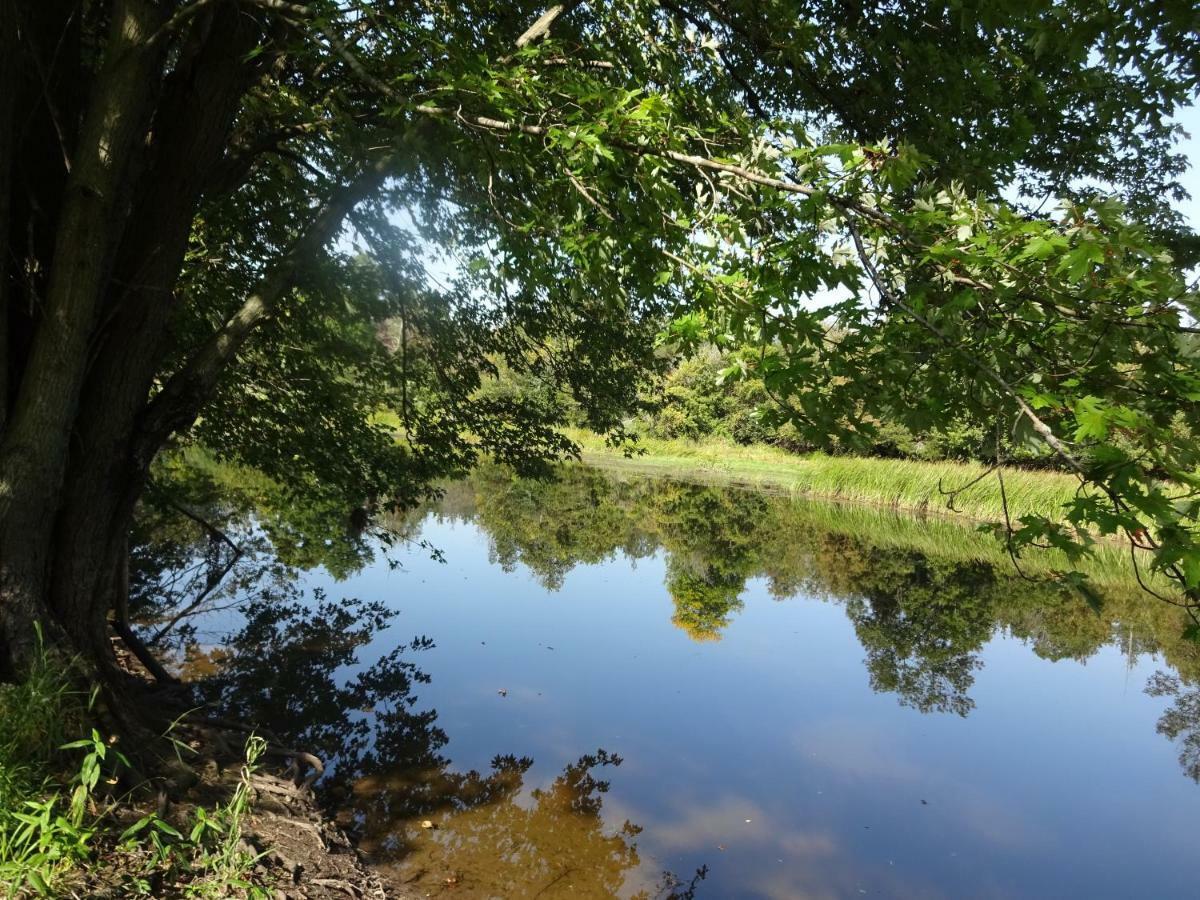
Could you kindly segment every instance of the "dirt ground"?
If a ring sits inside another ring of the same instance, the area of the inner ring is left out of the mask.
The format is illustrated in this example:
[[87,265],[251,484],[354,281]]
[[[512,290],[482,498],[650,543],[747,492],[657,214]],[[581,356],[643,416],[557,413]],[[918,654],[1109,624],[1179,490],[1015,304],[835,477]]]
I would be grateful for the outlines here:
[[[316,798],[311,785],[324,772],[323,762],[307,753],[273,743],[249,775],[250,807],[242,822],[242,852],[259,859],[248,879],[280,900],[414,900],[418,895],[389,882],[372,870],[358,850]],[[244,749],[247,736],[255,731],[254,724],[205,717],[204,710],[193,710],[173,725],[172,738],[176,752],[156,769],[152,791],[137,790],[111,814],[126,827],[152,811],[182,832],[195,821],[197,806],[209,811],[229,803],[244,777]],[[82,875],[81,881],[66,890],[65,897],[118,899],[129,893],[122,865],[115,859],[101,859],[101,865]],[[143,685],[150,698],[159,692],[143,668],[123,648],[115,647],[120,666]],[[185,885],[157,883],[151,885],[152,896],[179,896]]]

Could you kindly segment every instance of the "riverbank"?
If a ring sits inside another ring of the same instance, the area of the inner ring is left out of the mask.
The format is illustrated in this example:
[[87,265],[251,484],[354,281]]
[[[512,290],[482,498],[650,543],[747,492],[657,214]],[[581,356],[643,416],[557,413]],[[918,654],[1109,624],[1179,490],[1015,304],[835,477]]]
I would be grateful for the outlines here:
[[[311,784],[325,765],[311,754],[288,750],[259,736],[251,725],[205,718],[200,706],[182,712],[160,738],[127,749],[117,736],[97,731],[106,716],[95,703],[102,691],[80,691],[74,662],[40,651],[26,682],[0,685],[0,896],[14,898],[63,896],[105,898],[145,897],[186,898],[246,897],[255,900],[332,900],[344,897],[404,900],[412,895],[382,880],[315,796]],[[132,707],[148,723],[179,703],[176,688],[153,685],[134,659],[114,647],[128,678]]]
[[1006,500],[1010,520],[1033,514],[1061,520],[1064,506],[1074,498],[1080,482],[1072,476],[1061,472],[1004,468],[1002,490],[999,476],[977,463],[935,462],[812,454],[798,455],[773,447],[758,445],[744,446],[712,439],[701,442],[643,437],[638,442],[639,454],[632,457],[605,445],[602,436],[572,428],[566,434],[581,447],[583,461],[592,465],[657,474],[716,478],[725,481],[772,487],[821,499],[842,500],[921,513],[936,513],[989,522],[1003,522]]

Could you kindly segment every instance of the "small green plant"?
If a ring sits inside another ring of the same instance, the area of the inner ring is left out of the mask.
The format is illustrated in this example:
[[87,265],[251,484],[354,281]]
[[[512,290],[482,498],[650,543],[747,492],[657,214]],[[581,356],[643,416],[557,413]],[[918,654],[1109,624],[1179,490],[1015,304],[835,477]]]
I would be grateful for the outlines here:
[[265,886],[253,882],[251,873],[263,854],[249,851],[244,840],[244,821],[251,808],[253,788],[251,778],[268,745],[261,737],[250,736],[245,747],[245,760],[232,798],[210,810],[200,806],[193,809],[185,835],[155,814],[146,815],[124,831],[116,841],[116,849],[129,860],[122,873],[126,894],[130,896],[159,896],[163,882],[173,885],[172,896],[203,898],[243,897],[253,900],[269,897]]
[[58,749],[64,751],[85,750],[78,770],[69,781],[69,797],[60,786],[47,781],[41,786],[45,796],[25,800],[19,809],[10,810],[12,825],[4,830],[4,843],[0,850],[0,872],[11,876],[11,892],[18,892],[24,887],[31,887],[40,893],[50,893],[52,884],[59,874],[93,854],[92,842],[100,830],[105,811],[91,812],[106,763],[129,764],[124,756],[103,739],[98,731],[92,728],[90,737],[61,745]]
[[24,682],[0,685],[0,897],[10,900],[32,896],[60,896],[71,877],[84,867],[108,867],[130,896],[155,896],[164,878],[186,896],[209,898],[235,896],[266,898],[266,891],[249,877],[261,855],[246,850],[243,826],[252,802],[252,776],[268,745],[260,736],[249,737],[239,780],[231,798],[210,811],[198,806],[186,834],[151,812],[117,833],[129,818],[119,815],[127,798],[107,798],[108,790],[118,782],[112,773],[130,762],[100,731],[85,725],[95,697],[77,688],[76,664],[48,649],[37,631],[34,659]]
[[245,745],[245,758],[238,785],[229,801],[210,812],[199,806],[194,812],[195,822],[188,835],[189,842],[195,850],[193,869],[204,874],[188,885],[187,893],[193,897],[227,897],[230,888],[239,888],[250,898],[267,897],[266,891],[249,880],[248,875],[262,855],[248,851],[243,840],[243,822],[250,809],[252,793],[251,777],[267,747],[266,740],[252,734]]
[[[87,856],[95,828],[88,815],[89,798],[101,776],[103,759],[111,750],[94,730],[90,740],[64,743],[66,735],[79,729],[91,699],[73,687],[74,661],[61,659],[47,649],[40,629],[36,630],[34,659],[24,682],[0,685],[0,814],[0,884],[8,898],[32,891],[49,895],[57,878],[77,861]],[[55,779],[65,760],[65,752],[88,747],[76,773],[64,783]]]

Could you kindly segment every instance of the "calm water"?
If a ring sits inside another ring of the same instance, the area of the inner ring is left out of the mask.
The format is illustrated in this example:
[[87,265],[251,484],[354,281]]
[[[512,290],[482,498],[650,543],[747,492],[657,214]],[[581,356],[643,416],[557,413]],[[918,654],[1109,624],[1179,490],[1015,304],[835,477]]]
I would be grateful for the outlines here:
[[605,476],[578,468],[554,485],[514,481],[494,471],[453,487],[441,504],[397,524],[407,538],[338,580],[319,567],[273,604],[250,607],[248,631],[223,648],[228,681],[213,684],[244,711],[336,757],[337,770],[326,787],[372,857],[419,894],[469,897],[1130,897],[1193,897],[1200,893],[1200,857],[1195,848],[1200,766],[1200,652],[1182,640],[1171,610],[1117,589],[1100,617],[1078,600],[1014,578],[987,542],[947,524],[907,522],[879,513],[814,506],[749,490]]

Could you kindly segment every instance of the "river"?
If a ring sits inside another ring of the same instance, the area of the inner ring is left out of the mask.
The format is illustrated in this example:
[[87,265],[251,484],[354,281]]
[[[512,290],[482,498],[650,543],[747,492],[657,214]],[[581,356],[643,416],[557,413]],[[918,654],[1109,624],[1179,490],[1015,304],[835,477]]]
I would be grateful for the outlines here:
[[1112,578],[1101,611],[1053,586],[1020,578],[989,538],[959,524],[821,504],[747,488],[608,474],[576,466],[552,483],[522,481],[492,469],[449,487],[444,498],[391,523],[399,541],[365,537],[361,563],[286,568],[236,586],[250,606],[212,613],[198,620],[187,667],[231,708],[331,757],[331,773],[320,788],[373,861],[417,894],[452,897],[827,898],[1090,897],[1195,897],[1200,878],[1194,826],[1200,819],[1200,647],[1185,640],[1175,611]]

